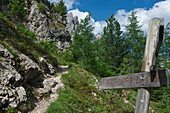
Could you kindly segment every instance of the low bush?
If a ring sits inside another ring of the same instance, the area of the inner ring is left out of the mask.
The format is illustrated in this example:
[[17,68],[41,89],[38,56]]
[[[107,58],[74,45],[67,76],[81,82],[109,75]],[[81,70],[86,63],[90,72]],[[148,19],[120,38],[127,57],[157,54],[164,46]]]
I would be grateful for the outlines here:
[[5,16],[4,15],[4,14],[0,12],[0,17],[7,21],[9,21],[9,19]]
[[66,87],[67,88],[63,91],[59,91],[59,95],[58,99],[49,106],[47,110],[47,113],[77,113],[81,112],[84,113],[88,112],[97,113],[102,113],[113,112],[122,113],[126,111],[126,112],[130,113],[134,111],[134,109],[131,105],[127,104],[124,104],[122,98],[118,97],[120,96],[115,96],[114,99],[111,99],[111,97],[117,92],[115,89],[115,92],[111,91],[112,90],[105,92],[105,93],[98,90],[95,86],[96,80],[92,74],[87,72],[80,68],[76,66],[73,66],[69,71],[69,73],[67,74],[62,75],[62,80]]
[[40,43],[39,44],[46,50],[55,55],[59,54],[58,53],[58,50],[55,42],[49,41],[40,41]]
[[27,36],[31,38],[36,39],[36,35],[37,36],[34,32],[32,32],[28,29],[25,28],[23,24],[18,24],[18,26],[17,26],[19,30]]
[[40,11],[44,13],[47,11],[48,11],[48,7],[47,7],[41,2],[39,3],[37,4],[39,5],[37,5]]

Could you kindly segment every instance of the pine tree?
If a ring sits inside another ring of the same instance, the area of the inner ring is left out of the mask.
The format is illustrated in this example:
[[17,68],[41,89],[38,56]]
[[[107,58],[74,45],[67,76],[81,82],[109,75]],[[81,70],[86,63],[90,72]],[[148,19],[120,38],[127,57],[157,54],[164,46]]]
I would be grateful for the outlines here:
[[120,71],[120,64],[121,64],[126,53],[126,48],[125,44],[124,40],[125,41],[122,33],[123,33],[120,29],[120,25],[116,19],[115,20],[113,13],[106,21],[107,25],[104,29],[104,33],[103,36],[100,41],[99,53],[99,57],[98,55],[101,64],[106,65],[108,66],[102,68],[108,68],[104,70],[106,71],[106,75],[110,74],[110,76],[117,75]]
[[93,70],[92,67],[94,63],[94,57],[95,59],[93,52],[93,46],[92,39],[94,35],[92,32],[94,28],[90,23],[91,15],[89,15],[83,20],[81,20],[81,21],[77,28],[78,29],[77,32],[75,32],[73,39],[73,43],[71,45],[72,50],[71,48],[71,50],[73,54],[74,58],[75,61],[81,64],[83,68],[91,70]]
[[137,17],[136,15],[137,11],[133,10],[131,13],[131,14],[128,18],[129,23],[131,23],[126,26],[126,37],[127,43],[129,47],[128,48],[130,54],[129,55],[129,60],[130,64],[129,64],[131,68],[131,73],[140,72],[141,70],[143,57],[145,45],[145,40],[143,31],[141,29],[142,26],[139,25],[139,20],[138,22]]
[[59,4],[58,2],[56,6],[52,8],[53,11],[58,13],[62,16],[62,20],[65,21],[66,21],[66,17],[67,11],[66,13],[67,7],[65,6],[65,2],[64,4],[63,0],[60,0]]
[[27,5],[25,1],[26,0],[10,0],[10,2],[8,6],[11,10],[10,13],[10,15],[16,19],[22,19],[26,16],[27,12],[27,9],[25,8]]

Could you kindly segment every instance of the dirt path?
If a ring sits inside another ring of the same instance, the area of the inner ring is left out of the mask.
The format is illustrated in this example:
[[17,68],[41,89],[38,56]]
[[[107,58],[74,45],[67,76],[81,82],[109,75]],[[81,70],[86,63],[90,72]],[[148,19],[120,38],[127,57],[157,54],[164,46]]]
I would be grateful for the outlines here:
[[[36,106],[31,112],[28,113],[44,113],[47,109],[49,105],[57,99],[59,95],[55,92],[55,93],[50,94],[50,97],[41,99],[42,100],[38,99],[39,100],[36,104],[35,102]],[[61,80],[62,73],[63,74],[64,74],[68,73],[69,67],[70,66],[59,66],[59,72],[56,74],[59,76],[55,77],[51,76],[53,80],[54,78],[57,82],[58,87],[64,87],[64,85]]]

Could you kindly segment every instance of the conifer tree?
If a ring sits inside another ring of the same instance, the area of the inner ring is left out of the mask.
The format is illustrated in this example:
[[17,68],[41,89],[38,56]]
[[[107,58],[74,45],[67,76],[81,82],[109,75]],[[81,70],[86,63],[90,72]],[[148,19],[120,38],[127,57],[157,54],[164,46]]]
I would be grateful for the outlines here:
[[128,45],[129,54],[128,58],[129,56],[129,64],[131,68],[131,73],[140,72],[141,70],[143,57],[144,53],[145,43],[146,39],[144,38],[144,34],[142,30],[141,29],[142,26],[139,25],[139,20],[138,22],[137,17],[136,15],[137,11],[133,10],[131,13],[131,14],[128,18],[129,23],[126,27],[126,41]]
[[104,33],[102,38],[101,38],[99,50],[99,54],[98,56],[100,60],[100,63],[107,65],[106,67],[102,67],[104,68],[108,68],[104,70],[108,73],[107,76],[109,73],[109,76],[117,75],[120,71],[120,65],[122,62],[126,53],[126,48],[125,44],[124,40],[125,41],[122,33],[123,33],[120,29],[120,25],[116,19],[115,20],[113,13],[106,21],[107,25],[104,29]]
[[92,67],[90,66],[93,66],[94,60],[92,60],[96,57],[93,56],[93,46],[92,39],[94,35],[92,32],[94,28],[90,23],[91,15],[89,15],[83,20],[81,20],[81,21],[77,28],[78,29],[77,32],[75,32],[73,39],[73,43],[71,45],[72,51],[74,58],[75,61],[80,63],[81,64],[83,68],[92,70]]
[[11,10],[10,13],[11,16],[17,19],[22,19],[26,16],[27,12],[27,9],[25,8],[27,4],[26,4],[25,0],[10,0],[10,2],[8,6]]
[[66,8],[65,3],[62,1],[64,0],[60,0],[59,4],[58,2],[57,4],[54,8],[53,6],[53,10],[58,13],[62,16],[62,20],[65,21],[66,21],[66,17],[67,11],[66,13],[67,7]]

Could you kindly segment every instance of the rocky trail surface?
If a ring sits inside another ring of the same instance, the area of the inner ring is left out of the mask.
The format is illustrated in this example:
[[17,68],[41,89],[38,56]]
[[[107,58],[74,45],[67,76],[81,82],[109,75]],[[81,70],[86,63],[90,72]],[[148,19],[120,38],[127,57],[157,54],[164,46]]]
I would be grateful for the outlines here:
[[64,74],[68,73],[69,67],[70,66],[58,66],[59,70],[60,70],[57,74],[58,76],[57,77],[51,76],[48,77],[50,78],[45,79],[43,83],[44,84],[44,88],[40,88],[36,90],[40,93],[42,93],[49,92],[49,90],[51,90],[50,93],[51,91],[52,92],[49,97],[41,99],[37,99],[39,100],[35,103],[36,107],[30,112],[28,113],[44,113],[47,109],[50,104],[56,100],[59,95],[58,94],[56,91],[58,90],[56,89],[62,88],[64,89],[65,87],[61,80],[62,73],[63,74]]

